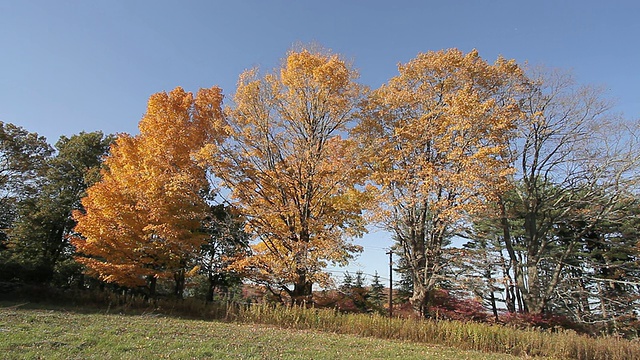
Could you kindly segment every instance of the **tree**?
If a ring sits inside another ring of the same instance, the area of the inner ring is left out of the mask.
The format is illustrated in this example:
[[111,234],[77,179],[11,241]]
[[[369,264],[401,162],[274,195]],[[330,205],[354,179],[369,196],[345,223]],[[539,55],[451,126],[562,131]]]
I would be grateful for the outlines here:
[[208,208],[205,198],[208,186],[205,170],[195,162],[194,153],[207,143],[214,144],[224,136],[221,111],[222,94],[220,88],[200,89],[195,97],[178,87],[169,93],[158,93],[150,97],[147,110],[139,125],[140,135],[133,137],[121,134],[112,147],[110,156],[105,160],[106,168],[102,173],[102,180],[91,187],[82,201],[85,210],[73,213],[78,223],[75,230],[79,235],[73,241],[80,255],[75,259],[87,267],[87,272],[103,281],[130,287],[147,285],[153,295],[157,278],[172,278],[175,282],[174,295],[182,296],[186,271],[191,258],[197,254],[206,236],[201,230]]
[[356,275],[354,281],[354,285],[353,287],[357,289],[363,289],[364,287],[365,280],[365,276],[362,270],[358,270],[357,272],[356,270]]
[[368,300],[369,296],[369,291],[364,288],[365,276],[361,270],[357,270],[354,278],[348,271],[344,273],[342,284],[339,289],[341,298],[341,303],[340,308],[344,311],[354,311],[363,312],[372,307]]
[[30,197],[36,190],[45,168],[45,164],[52,152],[51,146],[47,143],[45,138],[34,133],[30,133],[26,130],[10,123],[0,122],[0,250],[5,249],[8,236],[6,230],[11,228],[17,214],[17,204],[21,201]]
[[[492,238],[484,234],[474,234],[475,236],[468,242],[464,246],[463,254],[455,262],[456,269],[459,273],[457,282],[466,290],[482,300],[484,305],[491,309],[496,322],[499,318],[496,293],[502,290],[505,295],[505,302],[508,311],[515,311],[515,304],[512,299],[509,286],[511,285],[503,275],[501,280],[500,272],[504,267],[504,257],[501,256],[500,248]],[[499,287],[501,282],[504,287]]]
[[382,308],[383,304],[384,292],[385,287],[380,281],[380,277],[377,271],[376,271],[373,277],[369,292],[369,296],[374,306],[378,308]]
[[619,215],[617,219],[610,218],[600,222],[594,226],[587,222],[576,222],[559,226],[559,236],[566,237],[566,233],[583,233],[583,226],[591,227],[577,246],[577,251],[569,256],[564,262],[563,272],[548,306],[550,311],[570,317],[573,321],[590,326],[594,331],[613,335],[623,335],[637,337],[637,325],[638,317],[634,310],[640,302],[640,289],[637,280],[640,275],[640,253],[637,247],[639,235],[639,217],[638,197],[628,194],[619,199],[616,204]]
[[244,222],[238,213],[237,209],[222,205],[210,206],[210,212],[204,223],[204,231],[208,236],[200,251],[200,257],[197,263],[200,268],[200,273],[207,277],[208,284],[206,300],[213,301],[216,290],[226,294],[231,287],[241,284],[242,279],[239,273],[231,269],[231,264],[249,254],[249,235],[243,230]]
[[604,221],[619,222],[624,211],[617,205],[627,192],[637,192],[637,171],[640,158],[637,145],[637,124],[626,124],[621,119],[611,118],[609,106],[598,89],[576,85],[572,78],[566,74],[544,70],[532,75],[530,85],[522,100],[524,116],[510,149],[516,171],[513,179],[514,187],[510,192],[504,192],[499,196],[495,213],[500,214],[501,234],[509,260],[510,277],[514,279],[518,291],[516,295],[522,299],[524,312],[540,313],[548,310],[549,303],[555,296],[568,260],[573,257],[587,237]]
[[113,137],[104,135],[100,132],[74,134],[69,138],[62,136],[55,146],[57,152],[55,156],[47,159],[45,171],[37,193],[21,202],[18,209],[19,216],[12,230],[10,242],[14,258],[19,259],[27,268],[37,270],[40,281],[47,282],[51,280],[55,269],[62,261],[70,257],[74,251],[68,240],[75,225],[71,211],[81,209],[80,199],[84,196],[87,188],[98,180],[103,157],[107,154]]
[[351,289],[353,288],[354,284],[353,285],[354,279],[353,277],[347,270],[344,274],[342,283],[341,288],[342,291],[348,295],[350,295]]
[[354,133],[364,148],[363,157],[371,171],[370,179],[379,188],[377,218],[386,229],[392,232],[402,251],[413,280],[413,292],[411,302],[415,310],[426,316],[432,292],[445,265],[442,253],[449,240],[468,220],[468,215],[478,211],[497,189],[505,186],[510,164],[505,159],[508,142],[520,113],[515,93],[524,79],[522,71],[513,61],[500,58],[492,65],[484,61],[475,50],[467,54],[453,49],[423,54],[399,67],[400,74],[372,93],[362,114],[362,121]]
[[213,171],[231,191],[231,198],[247,220],[246,230],[259,242],[253,248],[253,255],[236,264],[237,269],[243,269],[253,280],[267,285],[273,292],[286,294],[295,302],[310,300],[313,283],[327,284],[330,280],[329,274],[322,270],[329,262],[344,265],[359,248],[348,239],[365,231],[361,211],[366,201],[366,195],[357,185],[363,176],[356,166],[356,149],[353,142],[341,137],[350,125],[363,88],[354,82],[357,73],[337,55],[303,49],[290,52],[279,70],[260,77],[256,68],[241,74],[234,100],[235,106],[227,110],[227,119],[230,132],[229,140],[217,151],[208,152]]

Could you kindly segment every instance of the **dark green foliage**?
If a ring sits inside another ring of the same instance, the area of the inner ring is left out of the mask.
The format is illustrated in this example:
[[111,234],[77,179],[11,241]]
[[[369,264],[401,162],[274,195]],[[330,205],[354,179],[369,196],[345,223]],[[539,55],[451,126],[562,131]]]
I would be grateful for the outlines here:
[[354,280],[352,275],[348,272],[348,271],[344,273],[343,280],[341,287],[340,287],[343,292],[347,292],[351,290],[353,287],[353,282]]
[[340,292],[342,296],[340,308],[344,311],[351,312],[365,312],[371,310],[373,307],[369,300],[369,291],[364,286],[366,278],[364,274],[361,270],[357,270],[355,277],[348,272],[348,271],[344,273],[343,283],[340,287]]
[[38,191],[28,198],[21,200],[17,205],[17,217],[12,229],[9,241],[12,261],[23,267],[18,279],[27,282],[49,282],[55,279],[62,286],[68,285],[70,278],[62,279],[59,272],[54,278],[57,269],[73,278],[77,278],[79,273],[69,274],[70,269],[81,270],[75,266],[58,267],[59,262],[69,260],[74,251],[67,238],[72,232],[76,222],[72,218],[72,211],[81,209],[80,200],[89,186],[98,179],[103,157],[107,154],[113,137],[103,135],[100,131],[91,133],[81,133],[68,138],[63,136],[56,144],[57,153],[43,162]]
[[[396,263],[397,267],[394,268],[394,273],[400,274],[400,280],[395,280],[393,285],[394,291],[394,297],[393,299],[394,303],[407,303],[412,295],[413,293],[413,278],[407,262],[404,256],[398,256],[398,260]],[[398,254],[401,250],[400,251],[400,247],[397,243],[394,247],[394,253]]]
[[[0,252],[7,249],[8,232],[18,214],[18,204],[22,201],[31,197],[39,188],[42,175],[46,169],[45,164],[52,151],[45,138],[10,123],[4,123],[0,121]],[[6,254],[0,253],[0,259],[6,258]]]
[[354,281],[354,285],[353,287],[357,289],[360,289],[364,288],[365,278],[363,271],[359,270],[356,272],[356,276]]
[[207,278],[206,301],[213,301],[216,294],[228,297],[232,295],[234,289],[237,290],[242,282],[241,276],[236,272],[228,269],[232,262],[238,258],[249,254],[249,236],[244,231],[244,222],[237,210],[231,207],[222,205],[215,205],[210,207],[209,216],[205,219],[203,229],[208,236],[207,241],[202,246],[197,264],[200,268],[199,272]]
[[380,277],[377,270],[373,276],[372,284],[371,282],[369,293],[369,298],[373,304],[379,307],[383,306],[383,301],[385,296],[384,293],[385,286],[380,282]]

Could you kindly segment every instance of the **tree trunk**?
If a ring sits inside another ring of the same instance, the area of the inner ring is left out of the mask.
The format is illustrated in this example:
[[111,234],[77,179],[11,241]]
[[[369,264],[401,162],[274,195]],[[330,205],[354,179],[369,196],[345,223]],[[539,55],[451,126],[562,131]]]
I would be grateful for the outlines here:
[[422,317],[431,317],[429,309],[433,301],[433,291],[437,284],[437,277],[442,267],[441,262],[442,244],[444,240],[445,229],[442,227],[427,234],[425,227],[427,214],[425,207],[418,222],[417,231],[412,231],[410,236],[411,242],[411,252],[405,255],[409,260],[411,267],[413,283],[414,287],[412,296],[409,300],[414,310]]
[[412,295],[409,300],[415,312],[419,314],[422,317],[429,317],[428,307],[429,309],[429,292],[426,288],[422,283],[414,283],[414,287]]
[[291,305],[302,305],[307,304],[312,302],[312,287],[313,283],[307,280],[306,271],[303,269],[297,269],[298,281],[294,282],[294,290],[289,292],[291,299]]
[[175,283],[174,290],[174,296],[179,299],[182,299],[183,297],[185,285],[185,273],[184,269],[182,269],[175,272],[174,273],[174,279]]
[[511,275],[508,268],[506,260],[502,251],[500,251],[501,265],[503,274],[503,283],[505,295],[505,303],[508,312],[516,312],[516,298],[514,288],[514,283]]
[[208,282],[206,298],[206,302],[213,302],[215,286],[214,278],[211,276],[208,277]]
[[[522,262],[515,250],[511,237],[510,227],[505,204],[503,199],[500,199],[501,222],[503,230],[503,238],[510,261],[510,266],[513,272],[515,280],[515,296],[518,303],[519,312],[540,312],[544,309],[540,296],[540,289],[538,284],[537,251],[536,247],[533,252],[530,248],[526,263],[527,276],[527,284],[525,284],[524,271],[522,267]],[[531,233],[535,227],[535,219],[528,215],[525,221],[525,231],[529,231],[528,236],[533,237]],[[530,244],[536,240],[528,240]]]
[[498,312],[495,295],[494,294],[492,290],[490,293],[490,300],[491,304],[492,312],[494,316],[496,323],[499,321],[499,317]]
[[429,310],[433,302],[434,289],[436,285],[436,278],[433,271],[426,271],[423,267],[423,269],[418,276],[414,276],[414,283],[412,295],[409,300],[415,312],[419,314],[421,317],[428,318],[432,315]]
[[156,294],[157,277],[154,275],[150,275],[148,276],[147,277],[147,287],[150,299],[151,298],[155,298]]
[[534,313],[543,313],[546,305],[545,299],[541,293],[542,289],[540,287],[538,274],[537,257],[532,257],[527,263],[528,292],[523,293],[523,298],[527,312]]

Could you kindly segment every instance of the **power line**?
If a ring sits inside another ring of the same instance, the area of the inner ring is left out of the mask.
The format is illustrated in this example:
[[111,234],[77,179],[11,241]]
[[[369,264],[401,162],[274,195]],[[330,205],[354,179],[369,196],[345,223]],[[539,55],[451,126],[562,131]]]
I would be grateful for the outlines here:
[[[330,273],[340,274],[344,275],[347,272],[351,272],[348,270],[344,271],[332,270],[323,270]],[[387,277],[381,276],[378,272],[378,275],[379,279],[389,281],[387,280],[392,280]],[[371,274],[362,272],[363,275],[371,277],[375,277],[377,275],[375,274]],[[357,271],[353,273],[354,275]]]

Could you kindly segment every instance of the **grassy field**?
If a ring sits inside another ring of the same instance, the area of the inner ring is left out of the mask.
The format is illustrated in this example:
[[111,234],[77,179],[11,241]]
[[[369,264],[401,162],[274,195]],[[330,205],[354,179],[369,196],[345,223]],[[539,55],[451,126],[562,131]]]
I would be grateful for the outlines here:
[[412,359],[518,359],[514,356],[466,351],[424,344],[303,330],[285,330],[264,325],[235,324],[216,321],[190,320],[151,314],[134,315],[106,314],[104,310],[100,312],[79,312],[28,304],[19,306],[2,303],[0,307],[0,353],[3,359],[152,359],[160,358],[183,359]]

